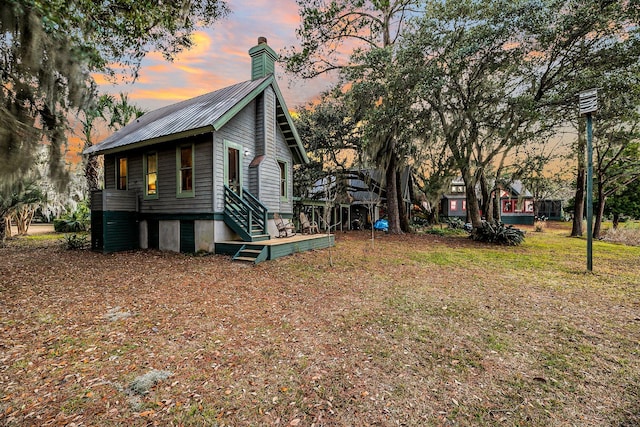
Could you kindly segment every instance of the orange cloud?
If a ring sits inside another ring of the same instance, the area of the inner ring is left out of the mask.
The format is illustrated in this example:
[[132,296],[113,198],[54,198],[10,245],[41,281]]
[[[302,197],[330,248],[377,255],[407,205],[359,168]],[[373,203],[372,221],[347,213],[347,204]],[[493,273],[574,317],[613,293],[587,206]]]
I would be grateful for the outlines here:
[[502,47],[505,51],[511,50],[517,48],[521,46],[521,43],[519,42],[506,42],[508,43],[504,43]]
[[131,93],[130,98],[138,100],[146,99],[148,100],[173,101],[177,102],[197,96],[203,93],[198,93],[196,89],[183,89],[179,90],[167,89],[142,89]]
[[82,159],[82,154],[81,154],[84,144],[79,136],[73,134],[68,137],[67,149],[65,153],[65,159],[67,163],[74,165],[80,163]]
[[547,54],[541,51],[537,51],[535,50],[529,52],[525,55],[525,59],[527,60],[544,59],[547,57]]
[[[200,30],[194,33],[193,38],[194,46],[189,50],[180,53],[173,62],[167,62],[159,52],[151,52],[144,58],[136,81],[130,84],[113,84],[101,76],[96,78],[101,90],[113,93],[126,92],[135,103],[148,111],[171,103],[208,92],[249,79],[251,74],[250,59],[247,51],[256,44],[259,36],[267,37],[269,45],[277,52],[283,48],[297,44],[295,30],[300,22],[296,0],[254,0],[249,4],[239,4],[232,6],[232,14],[225,19],[216,23],[213,28]],[[311,81],[298,81],[284,73],[281,65],[276,65],[279,85],[289,107],[293,108],[317,97],[320,92],[328,88],[331,78],[318,78]]]

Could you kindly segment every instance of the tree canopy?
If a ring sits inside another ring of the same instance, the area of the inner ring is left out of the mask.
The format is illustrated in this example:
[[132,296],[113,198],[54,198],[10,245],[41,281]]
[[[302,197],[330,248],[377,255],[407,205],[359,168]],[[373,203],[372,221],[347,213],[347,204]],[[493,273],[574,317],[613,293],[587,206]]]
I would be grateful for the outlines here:
[[[500,197],[496,185],[505,174],[515,178],[528,174],[541,158],[532,147],[543,146],[560,127],[577,119],[577,93],[638,63],[640,52],[637,1],[588,0],[579,2],[571,0],[400,0],[394,1],[316,0],[311,2],[299,1],[302,22],[297,31],[301,46],[284,53],[287,69],[307,79],[339,69],[350,119],[362,137],[362,147],[376,166],[386,172],[390,232],[397,231],[394,215],[393,176],[405,161],[421,164],[420,153],[429,155],[431,166],[439,178],[433,187],[441,188],[441,180],[455,173],[462,176],[466,185],[470,219],[476,228],[482,223],[479,211],[499,213],[490,199]],[[481,188],[483,206],[478,206],[477,185]]]
[[[375,70],[371,67],[384,67],[382,75],[396,65],[394,46],[400,41],[406,24],[420,8],[421,0],[310,0],[298,0],[302,22],[297,30],[300,46],[285,50],[283,57],[287,70],[306,79],[337,70],[341,77],[340,85],[346,87],[364,82]],[[397,126],[386,127],[381,122],[377,128],[363,134],[363,145],[373,160],[374,166],[385,172],[386,184],[387,210],[390,233],[401,233],[401,218],[405,218],[396,180],[396,176],[401,165],[397,149]],[[362,87],[362,91],[352,91],[351,104],[356,110],[350,112],[353,122],[375,120],[379,95]],[[383,80],[378,80],[377,89],[389,94],[392,88],[382,89],[387,83]],[[381,55],[390,55],[382,61]]]
[[[417,97],[412,106],[417,117],[425,123],[419,126],[429,132],[428,143],[442,145],[444,154],[451,157],[466,185],[467,204],[471,220],[475,228],[481,225],[476,193],[477,183],[483,184],[491,167],[498,169],[494,177],[496,182],[506,159],[534,143],[543,143],[561,125],[577,117],[577,92],[596,85],[608,75],[617,73],[638,62],[640,42],[637,25],[637,6],[629,2],[597,1],[516,1],[496,0],[479,2],[469,1],[428,1],[424,16],[417,20],[413,32],[407,33],[402,46],[408,75],[419,76],[421,81],[416,85]],[[484,201],[489,198],[489,192],[481,184]],[[518,165],[514,165],[514,172],[518,173]]]
[[161,2],[153,0],[113,0],[109,1],[69,0],[42,1],[36,0],[7,0],[0,9],[0,52],[3,67],[0,79],[0,184],[9,185],[28,172],[34,162],[38,147],[44,142],[49,148],[49,176],[59,183],[65,175],[62,151],[66,143],[67,117],[69,113],[91,103],[96,94],[96,85],[91,73],[102,73],[114,79],[136,77],[142,59],[149,51],[160,51],[168,60],[192,45],[191,36],[198,27],[207,26],[224,16],[228,11],[225,0],[186,0]]

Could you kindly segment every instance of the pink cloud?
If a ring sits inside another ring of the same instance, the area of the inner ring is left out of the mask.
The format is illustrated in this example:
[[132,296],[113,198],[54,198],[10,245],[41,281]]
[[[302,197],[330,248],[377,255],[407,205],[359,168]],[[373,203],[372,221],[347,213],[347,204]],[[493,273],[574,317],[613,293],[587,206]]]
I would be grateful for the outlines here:
[[[277,52],[286,47],[297,44],[295,31],[300,21],[295,0],[257,0],[246,4],[231,4],[232,12],[226,19],[215,24],[212,28],[199,31],[194,34],[194,47],[178,55],[173,62],[166,62],[160,53],[151,53],[144,59],[137,79],[134,83],[113,85],[96,76],[102,90],[112,93],[124,92],[146,110],[150,110],[250,79],[250,58],[247,51],[256,44],[259,36],[267,37],[269,45]],[[297,82],[278,65],[276,71],[278,82],[289,108],[304,104],[317,97],[320,92],[328,87],[329,79],[315,79],[311,81]]]

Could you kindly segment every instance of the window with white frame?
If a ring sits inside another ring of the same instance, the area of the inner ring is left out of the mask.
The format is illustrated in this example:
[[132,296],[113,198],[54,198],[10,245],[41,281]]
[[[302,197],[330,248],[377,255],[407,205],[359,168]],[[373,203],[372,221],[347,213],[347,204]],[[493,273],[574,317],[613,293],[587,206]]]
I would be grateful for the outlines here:
[[126,157],[121,157],[116,159],[116,175],[117,181],[116,185],[118,190],[126,190],[128,185],[128,162]]
[[177,150],[177,197],[194,197],[194,148],[193,143],[189,145],[179,146]]
[[279,160],[278,162],[280,173],[280,199],[284,200],[288,199],[288,166],[287,162]]
[[157,179],[158,173],[158,156],[157,152],[146,153],[144,160],[145,188],[145,197],[150,198],[157,198],[158,194],[158,185]]

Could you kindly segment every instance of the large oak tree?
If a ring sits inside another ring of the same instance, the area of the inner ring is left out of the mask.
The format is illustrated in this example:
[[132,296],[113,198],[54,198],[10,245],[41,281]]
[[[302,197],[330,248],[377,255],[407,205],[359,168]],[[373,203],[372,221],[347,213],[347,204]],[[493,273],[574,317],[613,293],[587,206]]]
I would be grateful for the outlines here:
[[577,117],[577,92],[596,85],[608,73],[614,73],[638,61],[637,2],[595,1],[564,1],[500,0],[482,1],[430,1],[416,31],[408,37],[403,47],[408,53],[405,58],[415,58],[412,74],[419,74],[423,81],[418,85],[420,116],[431,125],[431,131],[435,136],[429,141],[444,144],[466,184],[467,205],[474,229],[482,225],[475,187],[485,178],[489,166],[500,165],[505,158],[548,132],[550,127]]
[[64,164],[64,150],[67,140],[67,117],[73,112],[90,105],[96,96],[96,85],[91,73],[101,73],[114,78],[135,78],[143,57],[150,51],[160,51],[168,60],[192,45],[191,35],[197,27],[210,25],[228,13],[225,0],[186,0],[168,1],[146,0],[116,0],[104,1],[82,0],[6,0],[0,8],[0,60],[2,67],[0,74],[0,191],[7,191],[33,167],[36,156],[43,143],[48,147],[49,177],[53,182],[64,183],[66,175]]
[[[401,36],[407,21],[417,11],[422,0],[298,0],[302,22],[297,31],[300,45],[286,50],[282,56],[288,71],[305,78],[312,78],[334,71],[342,72],[343,84],[347,87],[354,83],[353,70],[365,68],[371,65],[365,61],[368,53],[380,50],[390,52]],[[390,233],[402,233],[400,221],[402,206],[399,202],[396,176],[401,164],[399,154],[396,150],[395,134],[392,129],[387,135],[382,135],[382,127],[375,138],[365,140],[365,147],[376,161],[376,166],[385,172],[388,220]],[[360,104],[375,105],[375,99]],[[385,66],[394,66],[394,61],[386,62]]]
[[0,79],[0,183],[8,185],[32,168],[37,147],[44,141],[49,145],[50,177],[57,180],[64,176],[63,149],[66,142],[66,125],[69,112],[82,107],[93,101],[96,85],[91,73],[103,73],[113,77],[135,78],[142,58],[150,51],[160,51],[168,59],[192,45],[191,36],[196,27],[210,25],[228,12],[224,0],[176,1],[130,0],[95,1],[89,0],[42,1],[36,0],[9,0],[4,2],[0,10],[0,60],[3,65]]

